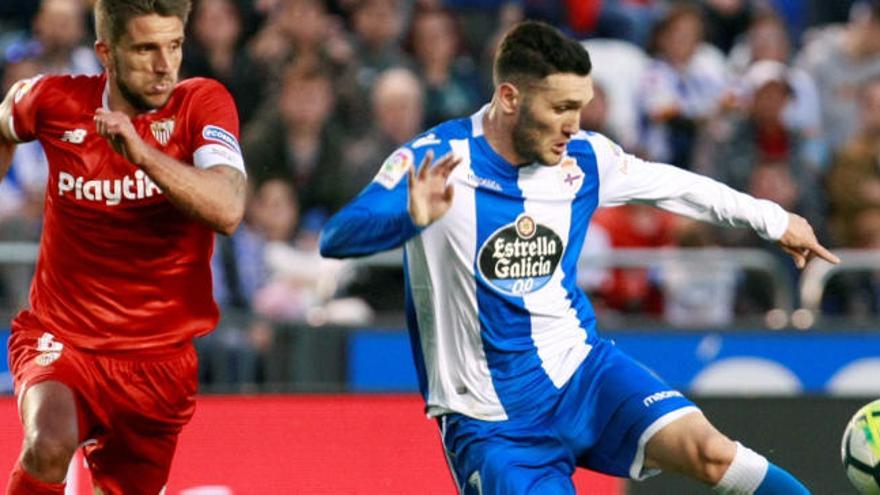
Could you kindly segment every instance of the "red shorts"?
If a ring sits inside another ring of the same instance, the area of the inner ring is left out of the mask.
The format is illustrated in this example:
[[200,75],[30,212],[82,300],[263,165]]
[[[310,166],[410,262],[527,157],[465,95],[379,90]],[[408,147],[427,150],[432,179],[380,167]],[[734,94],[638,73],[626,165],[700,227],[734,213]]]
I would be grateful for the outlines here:
[[193,416],[198,382],[196,352],[192,343],[151,355],[135,353],[116,354],[100,353],[78,350],[42,331],[36,331],[14,326],[9,342],[10,367],[13,374],[19,404],[27,387],[48,380],[60,381],[72,390],[76,399],[80,441],[92,475],[94,485],[101,488],[105,494],[158,494],[166,483],[180,430]]

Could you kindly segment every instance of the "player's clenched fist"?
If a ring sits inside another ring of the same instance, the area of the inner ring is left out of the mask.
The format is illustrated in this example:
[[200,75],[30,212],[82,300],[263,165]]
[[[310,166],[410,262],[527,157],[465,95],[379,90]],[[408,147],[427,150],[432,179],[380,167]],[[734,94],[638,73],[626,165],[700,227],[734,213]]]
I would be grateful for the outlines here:
[[137,133],[129,117],[124,113],[117,111],[109,111],[102,108],[97,108],[94,117],[97,133],[108,140],[116,152],[122,155],[134,164],[139,164],[144,154],[146,145]]

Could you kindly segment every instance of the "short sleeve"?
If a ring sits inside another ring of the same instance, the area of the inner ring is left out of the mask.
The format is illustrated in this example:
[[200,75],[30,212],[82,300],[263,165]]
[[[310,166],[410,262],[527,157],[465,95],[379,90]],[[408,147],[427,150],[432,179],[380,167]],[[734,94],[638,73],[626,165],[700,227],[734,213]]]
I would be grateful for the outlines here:
[[204,80],[194,96],[191,124],[193,155],[194,166],[204,169],[219,165],[230,166],[246,173],[239,140],[239,127],[238,114],[233,100],[226,88],[216,81]]
[[32,141],[37,138],[39,118],[41,103],[46,100],[44,93],[48,90],[46,80],[41,74],[32,78],[24,80],[24,84],[17,90],[13,98],[13,106],[8,125],[14,139],[18,142],[25,142]]

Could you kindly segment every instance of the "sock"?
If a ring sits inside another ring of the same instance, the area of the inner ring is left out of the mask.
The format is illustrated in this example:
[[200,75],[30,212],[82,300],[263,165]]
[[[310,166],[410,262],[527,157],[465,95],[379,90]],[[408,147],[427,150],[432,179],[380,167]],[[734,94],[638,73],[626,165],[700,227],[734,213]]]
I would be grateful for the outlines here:
[[766,476],[756,491],[754,495],[775,495],[777,494],[806,495],[810,494],[809,490],[793,476],[783,469],[770,462]]
[[771,463],[767,459],[737,442],[737,449],[734,459],[722,478],[714,488],[716,492],[725,495],[809,495],[810,493],[799,481],[786,471]]
[[6,491],[6,495],[63,495],[66,483],[51,483],[42,481],[37,479],[25,471],[20,462],[17,462],[10,475]]

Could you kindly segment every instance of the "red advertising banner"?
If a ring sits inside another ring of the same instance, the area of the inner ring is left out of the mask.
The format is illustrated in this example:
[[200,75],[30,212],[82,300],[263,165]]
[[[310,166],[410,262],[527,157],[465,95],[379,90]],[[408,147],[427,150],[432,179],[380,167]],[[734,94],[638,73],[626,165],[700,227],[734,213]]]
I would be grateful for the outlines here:
[[[436,424],[424,417],[422,399],[415,395],[284,395],[280,396],[206,396],[200,398],[194,419],[182,434],[167,489],[166,495],[328,494],[455,494],[456,490],[446,465]],[[21,436],[14,398],[0,398],[0,489],[5,487],[9,471],[19,451]],[[579,470],[574,479],[579,494],[624,495],[624,481]],[[91,495],[88,473],[79,457],[73,462],[68,479],[68,494]]]

